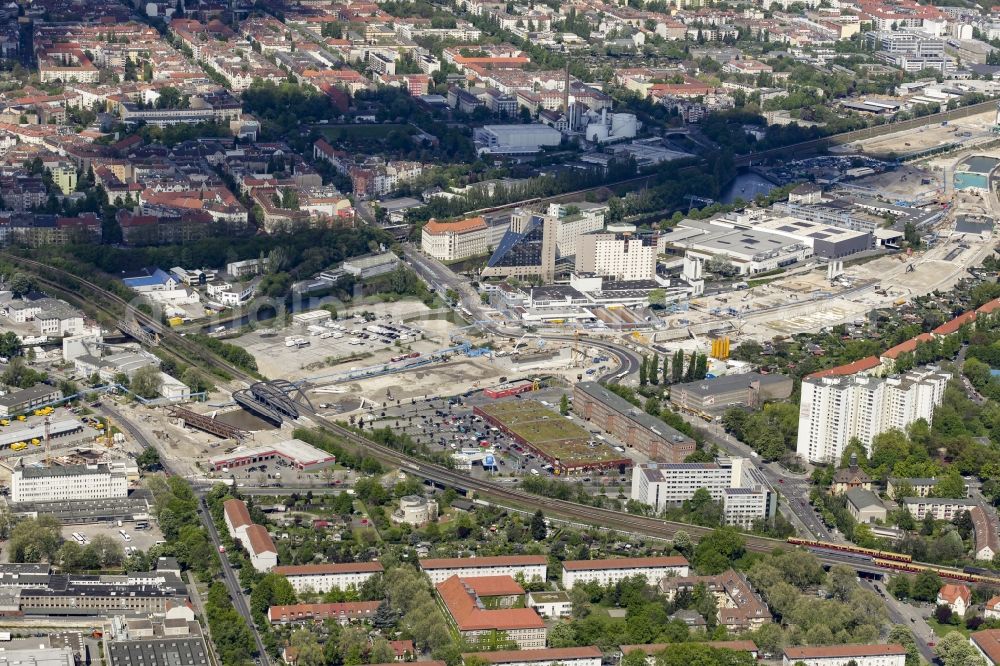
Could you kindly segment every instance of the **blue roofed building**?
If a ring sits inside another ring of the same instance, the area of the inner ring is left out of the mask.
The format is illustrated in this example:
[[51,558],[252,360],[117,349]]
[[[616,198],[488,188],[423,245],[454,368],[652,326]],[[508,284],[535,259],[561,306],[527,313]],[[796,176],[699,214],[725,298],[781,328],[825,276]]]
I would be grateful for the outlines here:
[[157,267],[146,267],[130,272],[123,272],[122,281],[126,286],[138,292],[167,291],[176,289],[180,283],[176,277]]

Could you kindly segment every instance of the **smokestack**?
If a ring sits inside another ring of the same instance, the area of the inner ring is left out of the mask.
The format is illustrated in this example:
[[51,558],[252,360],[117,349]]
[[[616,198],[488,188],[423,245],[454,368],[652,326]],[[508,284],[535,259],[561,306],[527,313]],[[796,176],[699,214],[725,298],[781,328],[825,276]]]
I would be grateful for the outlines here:
[[569,121],[569,91],[570,85],[569,62],[569,56],[567,52],[565,67],[564,78],[563,105],[563,111]]

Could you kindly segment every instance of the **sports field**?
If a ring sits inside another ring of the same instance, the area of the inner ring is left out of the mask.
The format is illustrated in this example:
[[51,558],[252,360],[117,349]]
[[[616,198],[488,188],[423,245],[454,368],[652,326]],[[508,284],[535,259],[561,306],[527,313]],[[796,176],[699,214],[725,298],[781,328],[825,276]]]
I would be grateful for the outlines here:
[[547,408],[537,401],[523,399],[497,402],[476,407],[477,411],[509,432],[550,462],[568,470],[615,465],[628,460],[601,440],[592,440],[589,432],[574,422]]

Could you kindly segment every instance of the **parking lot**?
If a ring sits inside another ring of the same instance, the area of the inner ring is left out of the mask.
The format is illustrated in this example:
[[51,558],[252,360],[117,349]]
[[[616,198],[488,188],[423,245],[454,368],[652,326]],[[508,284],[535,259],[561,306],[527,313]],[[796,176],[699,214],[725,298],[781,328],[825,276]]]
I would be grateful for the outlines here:
[[[82,535],[85,540],[81,545],[85,545],[98,535],[105,535],[124,548],[132,547],[144,552],[164,541],[163,535],[155,524],[150,522],[148,527],[138,530],[134,522],[123,521],[121,528],[115,523],[101,523],[81,525],[67,525],[62,528],[62,537],[68,541],[80,541],[74,538],[74,533]],[[123,531],[128,537],[127,542],[118,530]]]
[[[481,463],[472,464],[471,475],[478,477],[491,476],[498,480],[508,478],[515,483],[517,477],[528,475],[551,478],[553,473],[546,463],[499,430],[472,413],[474,406],[496,402],[479,391],[466,396],[405,401],[370,410],[365,418],[366,426],[370,423],[375,427],[389,427],[398,433],[405,433],[416,443],[431,452],[459,453],[464,449],[491,448],[494,452],[496,463],[495,469],[484,469]],[[575,483],[584,483],[591,492],[612,488],[617,492],[617,486],[621,483],[627,493],[630,482],[630,471],[620,474],[618,470],[601,472],[597,470],[566,479]],[[545,388],[524,395],[538,401],[557,414],[561,397],[567,390],[559,388]],[[596,445],[612,447],[618,445],[591,424],[571,413],[570,419],[592,434]],[[637,462],[646,462],[632,450],[627,455]]]

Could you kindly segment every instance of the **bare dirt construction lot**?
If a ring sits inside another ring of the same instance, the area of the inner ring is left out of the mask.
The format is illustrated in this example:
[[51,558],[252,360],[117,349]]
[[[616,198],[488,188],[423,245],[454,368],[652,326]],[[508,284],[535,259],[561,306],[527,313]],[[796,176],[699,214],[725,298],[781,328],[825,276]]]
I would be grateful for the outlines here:
[[996,119],[995,111],[950,121],[945,125],[938,124],[898,132],[859,141],[840,147],[832,152],[854,152],[860,150],[869,155],[905,155],[957,143],[969,145],[990,140],[992,136],[991,131]]

